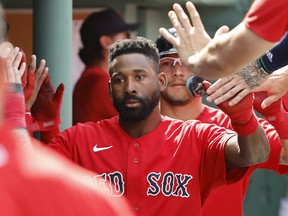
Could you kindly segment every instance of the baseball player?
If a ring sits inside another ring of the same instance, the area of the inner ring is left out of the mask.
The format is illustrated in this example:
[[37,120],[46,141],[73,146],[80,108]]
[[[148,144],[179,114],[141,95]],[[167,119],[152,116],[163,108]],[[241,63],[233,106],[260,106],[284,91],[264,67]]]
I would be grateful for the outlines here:
[[[198,95],[194,93],[191,85],[189,86],[190,90],[186,87],[187,80],[191,80],[191,73],[187,67],[181,63],[179,56],[175,47],[171,44],[163,37],[159,36],[156,41],[156,44],[159,51],[160,59],[160,71],[163,71],[167,75],[168,83],[166,88],[161,91],[161,103],[160,101],[162,115],[168,116],[173,118],[180,119],[185,121],[195,119],[205,123],[212,123],[226,128],[233,129],[231,126],[229,116],[228,116],[220,110],[207,106],[202,103],[202,95]],[[262,119],[258,119],[259,122],[265,130],[266,134],[269,139],[270,149],[269,159],[265,163],[251,166],[246,174],[241,180],[234,184],[228,185],[223,185],[213,190],[206,199],[202,208],[202,216],[242,216],[243,214],[242,203],[249,184],[250,177],[256,168],[261,168],[273,170],[279,174],[288,173],[288,167],[280,164],[287,164],[287,161],[283,157],[285,155],[278,135],[274,128],[266,121]],[[277,105],[276,108],[269,107],[265,116],[276,116],[273,112],[277,113],[281,111]],[[259,104],[262,99],[257,95],[256,100],[258,105],[257,110],[260,114],[264,111],[259,109]],[[177,31],[173,28],[168,30],[170,34],[175,35]],[[203,81],[203,79],[198,81],[200,85]],[[284,125],[279,124],[280,128]],[[283,132],[283,136],[285,136],[285,132]]]
[[221,108],[227,112],[231,120],[231,125],[236,132],[211,124],[204,124],[199,121],[189,121],[185,122],[160,115],[159,105],[160,91],[167,86],[167,78],[165,74],[159,72],[159,57],[157,48],[153,42],[141,37],[118,41],[110,47],[109,56],[110,89],[113,103],[119,114],[115,117],[97,122],[80,123],[64,131],[51,140],[49,146],[75,163],[100,174],[91,179],[99,184],[107,181],[110,185],[104,189],[113,197],[127,197],[137,215],[201,215],[201,205],[211,190],[219,185],[233,183],[239,180],[248,170],[247,166],[265,161],[269,153],[269,148],[265,133],[258,123],[252,109],[252,95],[247,96],[245,103],[241,103],[234,109],[228,108],[227,104],[223,104]]
[[[197,49],[197,41],[193,39],[195,31],[191,25],[189,19],[179,4],[173,4],[174,11],[169,12],[169,17],[173,25],[177,30],[178,34],[177,38],[171,36],[164,27],[160,29],[160,33],[164,36],[176,47],[183,62],[196,75],[209,79],[215,79],[233,74],[239,71],[245,65],[262,55],[284,36],[288,29],[287,9],[288,5],[288,0],[255,0],[243,21],[228,33],[215,38],[203,49]],[[265,91],[268,91],[270,96],[263,101],[262,107],[265,108],[282,97],[288,91],[288,78],[287,74],[288,66],[284,67],[271,75],[267,82],[271,83],[277,78],[277,86],[270,85],[274,88],[265,88]],[[194,6],[190,1],[186,5],[195,28],[203,28],[203,26],[197,26],[199,15]],[[259,84],[263,84],[267,78],[265,79],[259,79]],[[196,51],[198,55],[194,55]]]

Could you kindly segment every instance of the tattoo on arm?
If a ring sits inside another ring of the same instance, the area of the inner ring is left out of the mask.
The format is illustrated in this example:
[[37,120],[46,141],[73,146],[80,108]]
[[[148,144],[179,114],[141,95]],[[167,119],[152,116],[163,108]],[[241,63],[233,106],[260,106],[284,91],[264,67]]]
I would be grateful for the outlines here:
[[237,74],[244,80],[246,84],[251,90],[256,88],[257,87],[258,87],[267,79],[269,75],[263,73],[258,67],[256,62],[254,62],[250,64],[241,69]]

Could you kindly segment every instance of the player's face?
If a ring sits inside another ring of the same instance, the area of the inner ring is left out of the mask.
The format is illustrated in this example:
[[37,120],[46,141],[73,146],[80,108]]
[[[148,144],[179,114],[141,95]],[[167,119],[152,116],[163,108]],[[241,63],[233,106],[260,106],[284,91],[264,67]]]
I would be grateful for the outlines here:
[[162,99],[166,101],[170,104],[179,106],[184,105],[190,103],[193,98],[189,93],[186,86],[186,82],[188,78],[192,76],[192,74],[186,66],[182,64],[178,55],[179,54],[172,54],[161,57],[160,62],[160,72],[164,72],[167,75],[168,83],[167,87],[161,91],[161,95]]
[[132,54],[127,54],[121,55],[115,58],[112,63],[111,86],[111,92],[113,103],[115,107],[119,113],[119,117],[126,121],[135,122],[143,120],[149,116],[155,107],[159,104],[160,94],[159,83],[158,78],[154,67],[154,62],[150,60],[145,56],[141,54],[134,53]]

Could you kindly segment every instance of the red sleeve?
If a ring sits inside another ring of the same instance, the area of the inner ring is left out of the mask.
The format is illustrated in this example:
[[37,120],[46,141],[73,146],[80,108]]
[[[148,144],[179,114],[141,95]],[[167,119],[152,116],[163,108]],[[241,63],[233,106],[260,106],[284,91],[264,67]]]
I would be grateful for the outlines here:
[[287,14],[288,2],[287,0],[255,0],[252,5],[250,9],[246,15],[244,19],[246,26],[260,37],[266,40],[271,42],[275,42],[279,41],[282,37],[288,30],[288,18]]
[[270,147],[270,152],[268,160],[264,163],[258,164],[253,166],[252,165],[248,172],[253,172],[256,168],[260,168],[272,170],[279,174],[284,174],[288,173],[288,166],[279,164],[280,157],[280,153],[282,148],[282,145],[278,135],[276,131],[273,126],[263,119],[259,119],[259,122],[264,130],[266,134],[269,141]]
[[72,126],[56,136],[52,139],[50,141],[48,144],[48,146],[55,150],[61,155],[64,156],[70,160],[74,161],[73,160],[73,142],[75,134],[76,134],[77,126]]

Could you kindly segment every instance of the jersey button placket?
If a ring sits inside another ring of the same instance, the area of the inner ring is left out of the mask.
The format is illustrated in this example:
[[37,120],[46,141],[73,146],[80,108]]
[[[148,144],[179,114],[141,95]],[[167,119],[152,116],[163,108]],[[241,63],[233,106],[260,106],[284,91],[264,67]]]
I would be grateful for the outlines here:
[[133,210],[137,212],[139,209],[139,207],[136,203],[135,205],[134,203]]
[[143,176],[143,170],[142,157],[143,151],[142,147],[143,147],[141,143],[140,144],[136,138],[135,140],[134,140],[130,143],[128,153],[128,161],[127,172],[130,173],[127,177],[127,183],[128,187],[127,192],[127,196],[130,197],[130,201],[133,203],[132,207],[137,216],[138,214],[141,215],[142,209],[140,205],[142,198],[138,195],[143,193],[143,187],[139,187],[135,182],[140,182],[138,183],[145,181],[145,176]]
[[[138,164],[139,162],[139,158],[135,157],[133,160],[134,164]],[[134,143],[134,145],[133,145],[136,151],[138,150],[136,149],[138,149],[140,145],[138,143]]]

